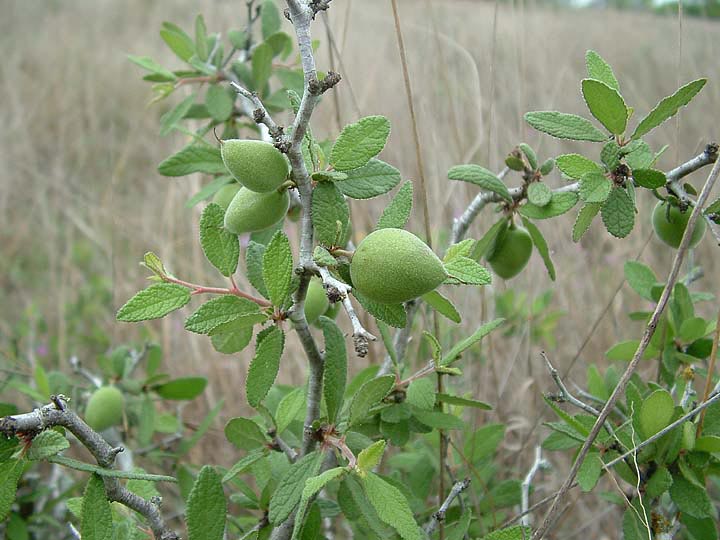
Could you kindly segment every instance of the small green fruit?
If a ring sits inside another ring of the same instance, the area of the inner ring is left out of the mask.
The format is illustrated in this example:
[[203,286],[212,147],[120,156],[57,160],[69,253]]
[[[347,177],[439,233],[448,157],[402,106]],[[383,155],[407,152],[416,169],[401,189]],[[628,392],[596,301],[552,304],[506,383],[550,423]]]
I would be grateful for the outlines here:
[[385,228],[373,232],[362,240],[354,253],[350,267],[350,273],[354,287],[362,294],[376,302],[392,304],[401,303],[415,298],[433,290],[447,278],[447,274],[441,261],[427,245],[412,233],[401,229]]
[[227,210],[228,207],[234,197],[240,189],[241,185],[236,182],[232,182],[232,183],[225,185],[218,190],[214,195],[212,199],[212,202],[217,204],[223,208],[223,210]]
[[87,404],[85,415],[85,421],[91,428],[97,431],[102,431],[118,424],[122,423],[124,403],[124,397],[121,391],[117,388],[113,386],[105,386],[96,390],[91,396]]
[[283,219],[288,209],[289,203],[289,196],[286,190],[281,192],[275,191],[268,193],[258,193],[242,187],[237,193],[226,210],[224,221],[225,228],[235,234],[258,231],[268,228]]
[[310,280],[304,306],[304,311],[306,319],[309,324],[313,324],[328,309],[329,303],[326,292],[320,280],[316,278]]
[[[691,214],[690,210],[683,212],[677,206],[671,205],[671,203],[661,201],[655,206],[652,216],[652,222],[653,228],[656,234],[660,239],[671,247],[678,248],[681,242]],[[695,228],[692,234],[689,247],[694,248],[700,242],[706,231],[706,223],[704,219],[700,218],[696,223]]]
[[532,253],[533,245],[532,239],[525,228],[512,224],[498,237],[493,251],[487,260],[493,270],[496,274],[504,279],[510,279],[516,276],[524,269],[528,262]]
[[269,192],[275,190],[286,180],[288,172],[288,164],[282,153],[269,142],[254,140],[229,139],[222,142],[221,151],[222,158],[227,168],[237,181],[250,190],[257,192]]

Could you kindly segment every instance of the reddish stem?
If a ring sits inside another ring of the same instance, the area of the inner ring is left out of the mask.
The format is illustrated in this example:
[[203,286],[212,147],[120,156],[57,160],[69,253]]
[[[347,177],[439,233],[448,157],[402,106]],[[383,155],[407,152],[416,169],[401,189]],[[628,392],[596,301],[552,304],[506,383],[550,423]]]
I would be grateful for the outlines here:
[[195,284],[169,276],[165,276],[164,279],[167,282],[174,283],[191,289],[193,295],[200,294],[216,294],[233,295],[247,299],[257,304],[262,307],[269,307],[273,304],[264,299],[253,296],[238,289],[232,277],[231,278],[232,288],[208,287]]

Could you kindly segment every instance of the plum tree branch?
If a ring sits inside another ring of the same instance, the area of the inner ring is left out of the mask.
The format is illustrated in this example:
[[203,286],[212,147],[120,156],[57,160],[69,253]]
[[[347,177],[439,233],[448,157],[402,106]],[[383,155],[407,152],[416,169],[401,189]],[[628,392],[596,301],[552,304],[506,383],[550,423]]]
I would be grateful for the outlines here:
[[[99,466],[105,469],[112,469],[118,453],[123,451],[122,447],[113,447],[105,441],[102,436],[91,428],[67,406],[68,399],[64,395],[51,396],[51,403],[27,413],[3,417],[0,421],[0,432],[7,437],[12,437],[18,434],[30,434],[35,435],[54,426],[62,426],[72,433],[93,456]],[[178,533],[167,527],[158,505],[131,492],[122,485],[117,478],[104,476],[103,479],[108,500],[118,502],[140,514],[146,518],[156,540],[180,540]]]
[[535,475],[541,470],[550,468],[550,463],[542,457],[542,450],[541,446],[536,446],[535,451],[535,459],[524,479],[521,485],[521,524],[524,526],[530,526],[530,508],[529,503],[530,489]]
[[720,160],[716,160],[689,219],[683,238],[674,259],[666,285],[653,313],[647,325],[637,350],[611,395],[602,409],[590,433],[584,443],[566,479],[557,493],[541,527],[533,535],[533,540],[541,540],[554,524],[558,516],[560,508],[560,503],[569,489],[594,442],[638,365],[654,334],[661,316],[664,311],[679,274],[681,266],[688,248],[696,222],[701,216],[702,210],[720,174]]
[[470,476],[464,479],[456,482],[452,487],[449,493],[437,511],[432,516],[425,527],[425,532],[428,537],[432,535],[440,523],[444,522],[447,511],[454,500],[460,496],[462,492],[468,488],[471,482]]

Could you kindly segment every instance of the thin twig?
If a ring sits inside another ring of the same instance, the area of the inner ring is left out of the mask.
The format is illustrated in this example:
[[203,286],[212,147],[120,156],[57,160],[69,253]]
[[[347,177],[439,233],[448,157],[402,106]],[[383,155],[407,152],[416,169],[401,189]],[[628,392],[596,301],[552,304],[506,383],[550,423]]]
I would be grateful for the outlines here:
[[425,527],[425,531],[426,535],[431,536],[439,524],[440,525],[445,520],[445,516],[449,507],[456,498],[460,497],[461,493],[468,488],[471,482],[470,477],[466,477],[464,480],[456,482],[451,489],[448,495],[440,507],[437,512],[433,513],[432,517]]
[[[80,417],[67,407],[68,400],[64,395],[51,396],[51,403],[27,413],[0,418],[0,432],[7,437],[12,437],[19,433],[36,434],[54,426],[62,426],[72,433],[91,453],[99,466],[105,469],[112,469],[118,453],[124,450],[120,447],[114,448],[105,441],[102,436],[87,425]],[[108,500],[118,502],[142,515],[147,519],[156,540],[179,540],[179,534],[168,528],[158,506],[151,501],[146,500],[125,488],[117,478],[105,476],[103,479]]]
[[584,443],[566,479],[563,483],[546,515],[543,523],[533,536],[533,540],[541,540],[554,524],[558,516],[561,502],[574,480],[585,458],[630,379],[649,344],[676,282],[697,221],[701,217],[702,210],[720,173],[720,160],[717,160],[711,171],[688,221],[687,227],[676,255],[663,292],[646,328],[636,352],[611,395],[599,415],[590,433]]
[[521,524],[524,526],[531,526],[531,521],[529,501],[530,489],[535,475],[541,470],[550,468],[550,463],[542,457],[542,448],[538,445],[535,449],[535,458],[533,463],[521,485],[521,512]]

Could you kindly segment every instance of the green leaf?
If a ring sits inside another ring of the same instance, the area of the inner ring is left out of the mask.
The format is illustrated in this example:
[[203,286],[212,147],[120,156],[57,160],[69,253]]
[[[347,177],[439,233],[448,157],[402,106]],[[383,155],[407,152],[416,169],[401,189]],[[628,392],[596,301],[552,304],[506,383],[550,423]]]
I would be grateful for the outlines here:
[[368,163],[370,159],[375,157],[384,147],[390,132],[390,122],[385,116],[368,116],[355,123],[345,126],[335,143],[330,153],[329,163],[338,171],[348,171],[362,167]]
[[461,323],[461,318],[460,314],[450,300],[445,297],[437,291],[432,291],[422,296],[423,300],[439,313],[455,323]]
[[624,238],[631,232],[634,226],[635,218],[635,206],[633,202],[625,189],[621,188],[614,188],[601,208],[601,216],[606,228],[610,234],[618,238]]
[[368,312],[374,317],[396,328],[404,328],[407,323],[407,318],[405,309],[402,304],[382,304],[374,301],[364,296],[355,289],[351,292],[367,312]]
[[657,158],[650,148],[648,144],[641,140],[635,140],[625,148],[630,150],[625,156],[625,160],[628,166],[634,171],[637,169],[645,169],[651,167],[655,162]]
[[694,450],[700,452],[715,453],[720,452],[720,436],[712,435],[708,435],[704,436],[701,436],[696,439],[695,446]]
[[347,378],[347,354],[344,334],[331,319],[321,316],[319,320],[323,332],[325,347],[324,360],[323,391],[328,417],[328,422],[334,424],[342,407]]
[[96,465],[83,462],[63,456],[57,455],[47,458],[48,462],[57,464],[67,468],[71,468],[80,471],[93,473],[102,477],[115,478],[133,480],[139,480],[155,482],[170,482],[175,483],[178,481],[174,477],[163,475],[158,475],[102,468]]
[[436,388],[432,380],[425,378],[413,380],[408,387],[406,397],[406,402],[422,410],[433,410],[436,400],[435,392]]
[[326,267],[337,267],[337,261],[326,249],[321,246],[316,246],[313,252],[313,259],[319,266]]
[[246,383],[246,394],[248,402],[255,409],[265,397],[273,384],[278,373],[280,360],[284,347],[284,333],[276,326],[272,326],[259,334],[257,340],[256,353],[249,367]]
[[159,164],[158,171],[165,176],[176,177],[188,175],[193,173],[222,174],[227,174],[227,170],[222,160],[219,148],[203,145],[196,145],[187,146],[175,154],[167,158]]
[[470,285],[487,285],[491,283],[492,279],[491,275],[487,269],[474,260],[467,257],[456,257],[445,265],[445,269],[452,282]]
[[400,172],[394,167],[378,159],[373,158],[365,165],[359,168],[346,172],[347,176],[346,180],[341,181],[336,184],[343,194],[354,199],[369,199],[386,193],[393,189],[401,180]]
[[548,134],[557,138],[598,142],[602,142],[608,139],[607,135],[598,129],[588,120],[576,115],[552,111],[527,112],[524,117],[528,124],[537,130]]
[[270,300],[274,306],[282,306],[290,293],[292,276],[293,276],[293,259],[289,241],[285,233],[281,231],[277,231],[272,238],[265,250],[263,258],[263,281],[267,290]]
[[483,537],[482,540],[528,540],[532,534],[532,528],[525,526],[517,525],[494,531]]
[[316,476],[321,466],[324,454],[320,452],[311,452],[292,464],[285,475],[278,484],[270,500],[268,519],[274,525],[278,525],[287,519],[300,501],[307,479]]
[[397,228],[402,229],[406,224],[411,214],[413,198],[413,185],[411,181],[406,181],[397,193],[389,205],[386,207],[377,223],[376,229],[389,228]]
[[227,329],[226,324],[232,323],[236,329],[243,326],[247,327],[266,320],[266,316],[260,312],[259,306],[250,300],[233,295],[224,295],[213,299],[200,306],[185,322],[185,329],[196,333],[210,335],[214,333],[224,333]]
[[524,217],[521,220],[528,231],[535,246],[542,258],[548,272],[550,278],[553,282],[556,277],[555,267],[552,261],[547,243],[542,233],[536,225]]
[[465,165],[458,165],[451,168],[448,172],[448,179],[463,181],[477,185],[486,190],[495,193],[507,201],[511,202],[512,198],[505,184],[492,172],[478,165],[471,164]]
[[364,383],[354,396],[349,407],[349,425],[357,424],[363,421],[372,407],[381,401],[391,390],[394,386],[395,382],[395,377],[391,375],[387,375],[372,379]]
[[205,434],[210,428],[223,407],[224,403],[224,398],[220,398],[211,410],[207,414],[195,429],[193,434],[188,438],[183,439],[178,446],[177,452],[179,456],[183,456],[189,452]]
[[246,249],[246,273],[248,280],[252,286],[266,298],[269,296],[263,280],[263,259],[266,245],[251,240]]
[[218,176],[201,188],[198,192],[185,202],[185,208],[192,208],[200,202],[210,197],[220,190],[224,186],[235,181],[229,176]]
[[274,1],[272,0],[265,0],[261,6],[261,28],[263,39],[266,39],[280,30],[282,22],[280,17],[280,13]]
[[42,460],[66,450],[70,445],[66,438],[58,432],[51,430],[46,430],[35,436],[25,458],[29,460]]
[[200,14],[196,16],[195,23],[195,44],[197,57],[203,62],[207,62],[209,54],[207,38],[207,30],[203,16]]
[[334,183],[326,182],[321,182],[314,188],[312,202],[312,220],[315,232],[316,241],[326,246],[334,246],[344,237],[349,225],[349,207],[342,193]]
[[640,409],[638,418],[640,430],[645,439],[649,438],[657,433],[670,424],[674,415],[675,405],[674,401],[669,392],[663,389],[659,389],[654,392],[644,399]]
[[141,56],[128,55],[129,60],[139,66],[156,75],[158,75],[165,81],[169,81],[171,82],[177,80],[175,74],[156,63],[152,58],[145,56],[139,57]]
[[245,326],[244,322],[240,322],[237,328],[232,327],[234,323],[230,323],[223,325],[223,329],[228,331],[214,333],[211,337],[211,342],[216,351],[225,354],[234,354],[241,351],[246,348],[252,339],[254,329],[250,326]]
[[545,184],[541,182],[532,182],[527,189],[527,194],[529,202],[540,207],[546,206],[551,200],[553,194],[551,189]]
[[291,540],[295,540],[298,536],[304,524],[306,511],[308,505],[311,498],[321,491],[324,487],[332,481],[344,475],[348,470],[344,467],[336,467],[323,472],[319,475],[308,478],[305,482],[294,524]]
[[526,157],[531,170],[537,170],[538,164],[537,156],[535,152],[528,144],[524,143],[519,143],[518,147]]
[[603,174],[598,172],[591,172],[582,176],[579,183],[579,194],[581,199],[588,203],[602,203],[607,200],[613,187],[612,181]]
[[673,482],[669,490],[670,496],[672,500],[677,506],[679,511],[700,519],[714,516],[714,511],[712,503],[706,490],[695,485],[682,476],[678,475],[673,477]]
[[602,473],[603,463],[598,452],[590,452],[581,465],[577,475],[577,480],[583,492],[589,492],[594,489]]
[[261,427],[255,421],[242,417],[236,417],[227,422],[224,431],[227,440],[241,450],[253,450],[264,447],[268,441]]
[[667,180],[665,174],[661,171],[653,169],[633,169],[633,180],[640,186],[649,189],[656,189],[665,186]]
[[578,242],[589,228],[594,218],[600,210],[602,205],[597,203],[586,203],[580,210],[573,227],[572,238],[574,242]]
[[[306,405],[305,390],[303,387],[298,387],[285,395],[278,405],[275,414],[275,420],[276,430],[278,435],[282,434],[299,415]],[[325,362],[327,370],[327,353]]]
[[442,393],[438,393],[436,397],[438,401],[451,405],[478,408],[484,410],[492,410],[492,406],[489,404],[478,400]]
[[139,292],[125,303],[118,311],[116,315],[117,320],[125,322],[136,322],[160,318],[186,305],[190,300],[190,292],[187,288],[180,285],[169,283],[157,283]]
[[226,483],[247,470],[259,460],[267,455],[264,450],[257,450],[242,458],[231,467],[222,478],[222,483]]
[[222,485],[222,480],[213,467],[205,465],[200,471],[187,500],[186,518],[189,540],[222,540],[224,536],[227,510],[227,504]]
[[361,473],[361,474],[371,472],[381,462],[386,446],[386,440],[379,440],[374,443],[360,452],[357,459],[357,466]]
[[0,523],[6,519],[15,500],[16,496],[18,482],[24,470],[24,461],[12,459],[0,464]]
[[624,265],[624,272],[625,278],[632,289],[646,300],[653,301],[652,291],[652,287],[656,285],[658,281],[656,276],[652,270],[645,264],[635,261],[627,261]]
[[256,90],[260,92],[265,88],[272,73],[272,61],[274,54],[272,47],[267,43],[261,43],[252,50],[251,64],[252,66],[252,75]]
[[706,320],[700,317],[692,317],[682,321],[677,337],[684,343],[691,343],[703,337],[708,334],[708,330],[712,331],[715,328],[709,328]]
[[110,540],[113,536],[113,528],[111,508],[106,495],[104,483],[101,477],[96,474],[92,474],[86,486],[83,497],[82,504],[82,517],[80,530],[83,540]]
[[547,219],[561,215],[569,211],[578,201],[578,195],[573,192],[554,192],[550,203],[542,207],[529,203],[522,205],[519,209],[519,213],[524,216],[531,219]]
[[680,108],[686,106],[700,91],[704,86],[708,79],[701,78],[686,84],[675,92],[674,94],[661,100],[656,106],[638,125],[633,133],[631,138],[635,140],[640,138],[672,117],[677,113]]
[[[630,361],[634,356],[639,346],[639,340],[627,340],[618,343],[606,351],[605,355],[609,360],[616,361]],[[643,355],[642,359],[646,360],[652,358],[658,354],[658,351],[651,346],[649,346]]]
[[646,483],[646,495],[652,499],[660,496],[669,489],[672,484],[673,480],[671,475],[667,468],[663,466],[657,469]]
[[234,105],[234,91],[231,95],[228,90],[218,84],[214,84],[209,87],[206,94],[206,107],[212,118],[217,122],[224,122],[229,119],[232,114]]
[[225,276],[230,276],[236,271],[240,252],[238,236],[227,231],[224,227],[224,210],[218,205],[212,202],[204,209],[200,221],[200,242],[207,259]]
[[500,220],[495,223],[491,227],[475,245],[470,258],[477,261],[484,257],[495,244],[495,241],[501,233],[504,233],[508,226],[508,220],[506,216],[503,216]]
[[602,82],[611,88],[619,92],[619,84],[610,65],[596,52],[592,50],[588,50],[586,54],[586,65],[588,77]]
[[406,497],[394,486],[370,471],[362,480],[363,488],[368,499],[382,521],[394,528],[403,540],[424,540],[424,535],[414,518]]
[[172,51],[182,60],[186,62],[195,54],[195,44],[188,34],[172,23],[164,22],[163,29],[159,31],[161,37]]
[[160,135],[164,136],[168,135],[179,121],[183,119],[193,104],[196,96],[195,92],[187,97],[171,110],[164,114],[162,116],[160,120]]
[[617,90],[600,81],[592,79],[584,79],[581,84],[584,98],[587,105],[593,116],[611,133],[617,135],[623,134],[627,125],[628,115],[628,109],[622,97]]
[[546,176],[550,174],[551,173],[555,166],[555,161],[553,158],[549,158],[540,166],[539,171],[542,176]]
[[568,177],[574,179],[580,179],[583,175],[596,172],[601,173],[603,172],[603,168],[593,161],[580,154],[564,154],[555,158],[555,162],[559,170]]
[[456,343],[449,352],[445,355],[439,365],[445,366],[449,365],[457,361],[463,352],[480,341],[491,332],[501,325],[506,319],[499,318],[482,325],[477,331],[470,336]]
[[615,170],[620,164],[621,153],[622,149],[615,140],[611,140],[604,145],[601,151],[601,160],[606,166],[608,170]]
[[155,387],[153,389],[158,395],[165,399],[174,400],[192,400],[201,394],[207,385],[207,379],[203,377],[184,377],[175,379]]

